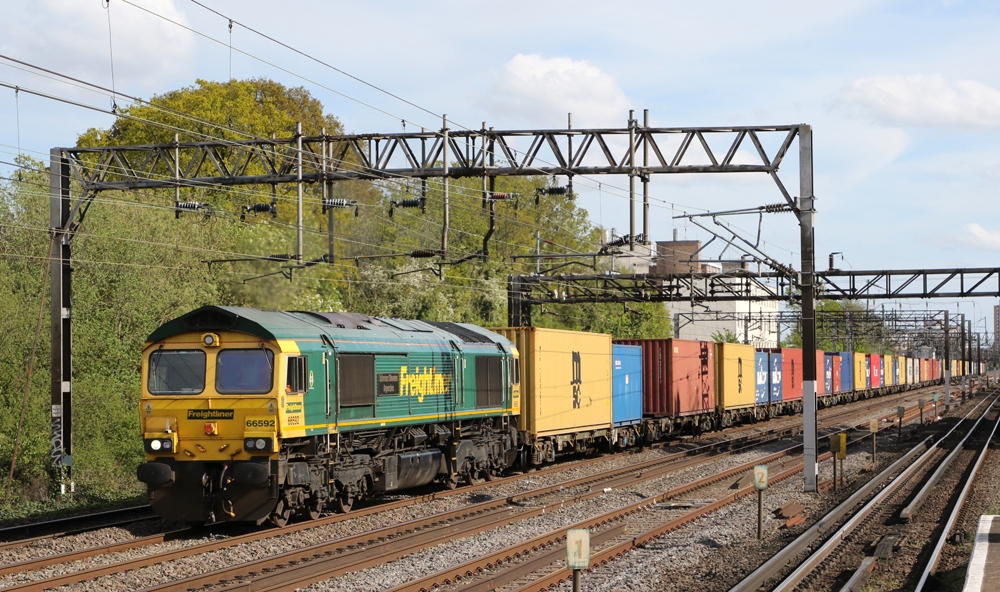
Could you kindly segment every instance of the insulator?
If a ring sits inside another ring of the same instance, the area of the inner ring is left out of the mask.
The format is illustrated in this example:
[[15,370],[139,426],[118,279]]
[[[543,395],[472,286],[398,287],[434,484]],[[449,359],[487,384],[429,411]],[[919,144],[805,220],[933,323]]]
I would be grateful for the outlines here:
[[505,200],[514,199],[519,196],[519,194],[513,193],[488,193],[488,200]]
[[179,219],[181,211],[196,211],[204,208],[208,208],[210,204],[203,202],[175,202],[175,218]]
[[541,193],[548,195],[566,195],[570,193],[568,187],[549,187],[538,190]]
[[251,204],[243,207],[243,211],[250,213],[269,213],[276,214],[276,204],[270,203],[258,203],[256,204]]
[[403,208],[414,208],[423,207],[422,200],[421,198],[416,198],[414,199],[408,199],[396,201],[392,201],[391,203],[394,207]]
[[428,258],[438,256],[440,253],[440,251],[434,250],[414,250],[409,253],[410,257],[415,258]]
[[267,256],[265,260],[276,261],[287,261],[295,258],[297,255],[287,254],[273,254]]
[[770,204],[762,206],[763,210],[768,213],[777,213],[781,212],[790,211],[790,208],[787,204],[780,203],[776,204]]
[[246,213],[271,213],[273,218],[277,216],[277,211],[276,204],[272,202],[273,203],[260,203],[247,205],[243,206],[239,220],[244,221]]
[[604,245],[608,247],[612,247],[623,246],[629,242],[629,234],[621,237],[614,239]]
[[322,212],[325,213],[330,209],[339,208],[357,207],[357,200],[349,200],[341,198],[324,198],[322,201]]

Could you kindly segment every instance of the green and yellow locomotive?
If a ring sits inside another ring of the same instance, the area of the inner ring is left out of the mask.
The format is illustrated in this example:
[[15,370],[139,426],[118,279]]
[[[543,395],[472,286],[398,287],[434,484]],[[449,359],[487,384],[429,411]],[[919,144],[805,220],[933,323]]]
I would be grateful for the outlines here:
[[346,512],[357,498],[437,482],[453,487],[463,480],[491,478],[519,460],[524,443],[518,441],[517,418],[520,407],[518,350],[504,337],[473,325],[388,319],[349,313],[282,312],[208,305],[167,323],[151,334],[143,351],[141,419],[147,462],[138,467],[137,478],[147,484],[152,507],[161,517],[183,522],[268,520],[283,526],[295,512],[314,518],[328,506]]

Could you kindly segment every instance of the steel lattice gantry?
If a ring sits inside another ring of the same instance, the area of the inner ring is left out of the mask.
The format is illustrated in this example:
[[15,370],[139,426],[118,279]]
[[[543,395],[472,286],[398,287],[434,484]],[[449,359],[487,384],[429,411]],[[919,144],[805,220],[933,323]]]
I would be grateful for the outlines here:
[[[630,179],[630,236],[635,238],[635,180],[643,180],[643,236],[648,238],[648,182],[650,175],[693,173],[756,173],[769,175],[800,224],[801,268],[797,283],[801,291],[804,346],[807,353],[815,350],[814,285],[814,207],[811,127],[804,124],[773,126],[658,128],[642,125],[630,114],[627,127],[610,129],[490,130],[448,130],[446,116],[443,130],[406,133],[305,137],[299,131],[293,138],[195,142],[97,148],[54,148],[51,152],[51,222],[54,244],[51,255],[53,282],[52,317],[52,465],[61,478],[64,458],[71,454],[71,397],[72,393],[70,247],[74,233],[98,191],[173,188],[179,197],[180,189],[262,184],[297,183],[300,197],[303,184],[352,179],[443,178],[484,177],[535,175],[628,175]],[[805,490],[816,490],[815,355],[805,355],[803,371],[805,439]],[[799,185],[797,198],[787,190],[777,172],[796,139],[798,144]],[[81,194],[75,198],[69,193],[72,187]]]
[[[774,272],[735,271],[726,273],[694,273],[682,275],[623,274],[611,273],[600,275],[530,275],[508,276],[509,312],[512,323],[530,324],[531,306],[537,304],[621,302],[655,302],[678,301],[711,302],[736,301],[798,301],[800,297],[795,291],[797,278]],[[816,299],[833,300],[858,300],[926,298],[1000,297],[1000,268],[954,268],[956,269],[819,271],[814,274],[818,290]]]

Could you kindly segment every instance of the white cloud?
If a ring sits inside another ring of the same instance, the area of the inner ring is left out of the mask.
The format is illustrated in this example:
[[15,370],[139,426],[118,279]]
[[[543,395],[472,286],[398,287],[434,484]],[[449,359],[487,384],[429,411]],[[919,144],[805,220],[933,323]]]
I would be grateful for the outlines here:
[[909,126],[983,128],[1000,127],[1000,91],[983,83],[972,80],[961,80],[950,82],[940,75],[915,74],[910,76],[876,76],[856,80],[844,94],[841,100],[861,107],[879,120],[892,125]]
[[[0,22],[0,50],[3,54],[111,88],[111,62],[109,52],[108,11],[98,2],[82,2],[78,0],[35,0],[30,2],[11,3]],[[143,94],[164,91],[164,80],[190,76],[193,68],[195,41],[193,33],[132,6],[112,1],[110,9],[116,86],[121,92]],[[182,24],[187,24],[187,20],[172,0],[145,0],[142,5],[152,12]],[[38,78],[38,83],[27,85],[39,88],[58,89],[59,94],[71,94],[70,88],[61,85],[54,87]]]
[[503,71],[497,75],[489,92],[483,98],[486,107],[506,125],[513,122],[520,124],[526,123],[552,128],[565,126],[567,113],[572,113],[574,128],[613,126],[624,128],[630,103],[614,77],[585,60],[576,60],[566,57],[545,58],[537,54],[518,54],[504,65]]
[[984,229],[979,223],[970,223],[965,226],[966,233],[958,237],[960,242],[972,248],[993,251],[1000,251],[1000,231]]

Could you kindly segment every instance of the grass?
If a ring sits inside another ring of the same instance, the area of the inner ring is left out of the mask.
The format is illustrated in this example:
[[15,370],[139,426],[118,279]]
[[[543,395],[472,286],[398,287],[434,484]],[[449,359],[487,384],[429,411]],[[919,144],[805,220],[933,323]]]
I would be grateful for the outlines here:
[[15,525],[40,520],[45,520],[124,507],[146,503],[147,499],[144,488],[129,488],[90,490],[81,487],[75,494],[34,500],[22,498],[13,498],[0,505],[0,527]]

